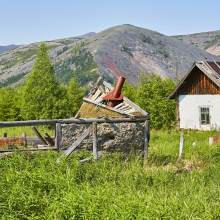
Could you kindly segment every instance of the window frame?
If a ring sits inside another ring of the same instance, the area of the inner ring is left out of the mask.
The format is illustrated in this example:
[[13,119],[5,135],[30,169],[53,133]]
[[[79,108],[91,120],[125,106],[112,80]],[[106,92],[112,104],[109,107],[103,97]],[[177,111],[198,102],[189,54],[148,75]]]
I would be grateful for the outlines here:
[[[199,106],[200,114],[200,124],[201,126],[205,126],[210,125],[210,117],[211,119],[210,114],[210,106]],[[204,119],[203,119],[202,115],[204,115]],[[208,120],[207,118],[208,115]],[[203,122],[204,121],[204,124]]]

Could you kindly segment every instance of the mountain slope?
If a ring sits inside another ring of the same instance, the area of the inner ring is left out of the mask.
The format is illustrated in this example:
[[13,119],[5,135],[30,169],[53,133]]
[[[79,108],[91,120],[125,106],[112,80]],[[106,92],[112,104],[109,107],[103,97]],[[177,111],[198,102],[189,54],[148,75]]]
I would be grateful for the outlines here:
[[[160,34],[160,33],[130,25],[119,25],[105,30],[92,36],[83,39],[71,38],[60,39],[46,42],[50,49],[49,55],[56,71],[56,75],[60,82],[67,84],[70,78],[75,75],[82,85],[91,85],[101,74],[107,80],[111,82],[119,75],[123,75],[131,82],[138,83],[140,75],[144,71],[150,74],[153,72],[160,75],[164,78],[170,76],[174,81],[176,77],[176,63],[178,63],[178,72],[180,77],[184,75],[196,60],[215,60],[220,61],[220,58],[213,55],[193,46],[187,44],[171,37]],[[0,54],[0,86],[11,85],[15,85],[24,80],[30,72],[35,59],[36,53],[40,43],[36,43],[27,45]]]
[[5,46],[0,46],[0,53],[4,52],[8,50],[10,50],[21,46],[23,45],[16,45],[13,44]]
[[220,56],[220,30],[216,31],[199,33],[188,35],[182,35],[172,36],[172,37],[184,42],[191,45],[195,46],[212,54],[218,56]]

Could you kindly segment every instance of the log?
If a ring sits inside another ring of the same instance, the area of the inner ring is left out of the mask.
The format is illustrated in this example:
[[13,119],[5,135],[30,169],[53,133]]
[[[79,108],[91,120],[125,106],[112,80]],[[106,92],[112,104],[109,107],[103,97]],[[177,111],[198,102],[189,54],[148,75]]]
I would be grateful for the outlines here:
[[145,160],[148,156],[148,149],[149,141],[150,133],[149,135],[150,127],[150,121],[148,120],[146,120],[144,126],[144,154]]
[[55,144],[56,149],[57,147],[57,152],[60,153],[61,151],[61,124],[60,123],[56,123],[56,129]]
[[33,125],[32,128],[32,129],[35,133],[42,143],[43,145],[47,145],[46,141],[44,139],[38,131]]
[[97,122],[93,122],[93,153],[94,159],[97,163],[98,161],[98,145],[97,130]]
[[75,150],[87,135],[89,134],[93,127],[93,125],[91,125],[76,141],[59,157],[56,161],[56,163],[59,163],[61,159],[64,155],[68,156],[69,155]]
[[[0,122],[0,127],[13,127],[24,126],[43,125],[56,125],[56,123],[65,124],[70,124],[74,123],[79,124],[83,124],[95,122],[101,123],[105,122],[112,123],[129,122],[136,121],[144,121],[150,119],[150,115],[142,116],[137,116],[131,115],[135,118],[120,118],[102,119],[95,118],[83,119],[63,119],[45,120],[41,120],[23,121],[12,121]],[[114,108],[111,109],[115,110]],[[122,112],[123,114],[125,113],[123,112]],[[109,109],[111,108],[106,108]]]

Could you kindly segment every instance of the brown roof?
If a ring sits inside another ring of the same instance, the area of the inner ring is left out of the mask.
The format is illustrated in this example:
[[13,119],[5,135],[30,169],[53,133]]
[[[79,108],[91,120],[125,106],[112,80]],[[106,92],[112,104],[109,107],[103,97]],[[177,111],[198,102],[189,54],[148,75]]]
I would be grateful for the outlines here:
[[194,68],[198,68],[208,77],[218,86],[220,87],[220,62],[212,61],[196,61],[190,69],[184,76],[176,87],[171,93],[168,97],[167,100],[172,99],[174,98],[177,91],[178,91],[182,84]]

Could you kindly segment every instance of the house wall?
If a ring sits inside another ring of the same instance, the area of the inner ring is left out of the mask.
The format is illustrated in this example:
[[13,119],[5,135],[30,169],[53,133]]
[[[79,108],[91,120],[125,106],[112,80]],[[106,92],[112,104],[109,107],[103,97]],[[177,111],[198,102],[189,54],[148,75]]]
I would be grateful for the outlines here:
[[[200,129],[207,130],[216,128],[220,127],[220,95],[179,95],[179,104],[180,124],[180,128],[189,129]],[[201,119],[200,112],[200,107],[209,107],[210,111],[210,126],[205,126],[200,124]]]

